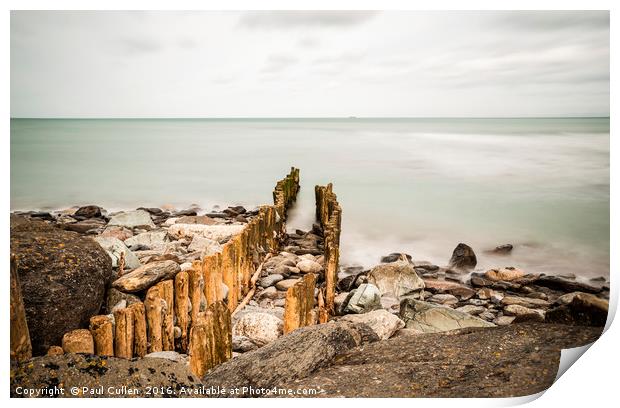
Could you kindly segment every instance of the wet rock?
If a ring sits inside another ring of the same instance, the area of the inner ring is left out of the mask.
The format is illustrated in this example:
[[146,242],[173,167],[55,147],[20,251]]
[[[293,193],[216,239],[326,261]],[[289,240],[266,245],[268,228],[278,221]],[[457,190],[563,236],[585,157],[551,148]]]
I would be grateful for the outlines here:
[[121,212],[111,217],[110,221],[108,223],[109,226],[121,226],[129,228],[155,229],[156,227],[152,220],[150,215],[147,211],[141,210],[134,210],[136,211]]
[[296,330],[257,350],[245,353],[229,361],[214,368],[203,377],[204,383],[222,387],[256,387],[271,388],[296,379],[303,378],[320,368],[329,365],[336,356],[340,355],[354,347],[379,340],[376,335],[367,325],[345,322],[330,322],[330,323],[305,327]]
[[113,287],[123,292],[127,292],[131,293],[141,291],[150,287],[159,281],[173,278],[180,269],[179,265],[175,261],[163,261],[153,262],[142,266],[131,272],[130,272],[113,282]]
[[368,325],[377,335],[382,340],[386,340],[392,336],[397,331],[405,327],[405,323],[395,315],[383,309],[379,309],[367,313],[347,315],[342,318],[342,320],[357,323],[362,323]]
[[135,269],[141,266],[141,263],[137,256],[119,239],[112,237],[99,236],[94,238],[94,239],[106,252],[110,257],[112,262],[112,267],[118,267],[121,257],[124,256],[125,267],[128,269]]
[[88,325],[89,318],[98,313],[104,299],[105,287],[113,275],[110,256],[93,240],[74,233],[55,228],[41,221],[32,221],[23,217],[11,216],[10,237],[10,250],[16,257],[18,273],[34,355],[43,355],[51,345],[60,345],[63,334],[71,330]]
[[380,291],[382,295],[386,295],[397,298],[424,289],[425,285],[423,280],[416,274],[412,265],[406,262],[401,261],[375,266],[368,275],[368,282],[376,286]]
[[77,220],[77,217],[80,217],[84,219],[93,218],[98,218],[102,216],[102,211],[101,207],[94,205],[87,205],[89,206],[84,206],[79,208],[73,215]]
[[547,312],[546,318],[548,322],[574,325],[593,326],[604,326],[606,322],[608,313],[608,301],[599,298],[591,294],[579,292],[575,292],[563,296],[557,299],[552,309]]
[[412,256],[408,254],[404,253],[391,253],[391,254],[381,257],[381,262],[384,263],[391,263],[396,262],[400,260],[405,260],[402,258],[406,258],[410,263],[412,260]]
[[475,254],[472,248],[467,245],[463,243],[459,243],[454,250],[451,258],[449,264],[451,268],[466,269],[471,269],[475,267],[477,263],[477,259]]
[[574,292],[578,291],[581,292],[594,293],[594,294],[602,292],[602,287],[595,286],[585,283],[563,278],[556,276],[545,276],[543,275],[538,278],[535,283],[537,285],[547,287],[551,289],[566,292]]
[[545,319],[545,315],[544,311],[537,309],[533,309],[516,304],[512,304],[504,307],[504,314],[510,316],[515,316],[514,323],[521,322],[531,321],[536,322],[543,322]]
[[406,324],[406,328],[412,328],[424,333],[434,333],[468,327],[492,327],[496,325],[465,313],[450,308],[412,299],[405,299],[401,301],[400,310],[400,317]]
[[353,289],[353,285],[356,281],[357,275],[349,275],[339,280],[337,284],[337,287],[340,292],[347,292]]
[[504,244],[498,246],[491,250],[486,252],[498,255],[507,255],[511,253],[513,249],[513,245],[511,244]]
[[246,337],[256,344],[259,345],[263,345],[274,341],[282,335],[283,325],[283,321],[272,314],[257,312],[248,312],[243,315],[234,323],[233,330],[233,335]]
[[485,272],[485,277],[493,281],[512,281],[521,278],[526,275],[525,272],[517,268],[511,267],[505,267],[507,268],[493,269],[489,270]]
[[313,273],[317,274],[323,270],[323,268],[320,264],[313,260],[305,259],[297,263],[296,267],[302,272],[307,273]]
[[371,284],[362,284],[354,291],[350,292],[350,297],[344,309],[344,312],[353,313],[366,313],[381,308],[381,293],[375,285]]
[[472,289],[466,286],[456,282],[440,280],[432,279],[424,279],[425,286],[426,290],[436,293],[445,293],[453,295],[458,297],[463,300],[471,298],[476,292]]

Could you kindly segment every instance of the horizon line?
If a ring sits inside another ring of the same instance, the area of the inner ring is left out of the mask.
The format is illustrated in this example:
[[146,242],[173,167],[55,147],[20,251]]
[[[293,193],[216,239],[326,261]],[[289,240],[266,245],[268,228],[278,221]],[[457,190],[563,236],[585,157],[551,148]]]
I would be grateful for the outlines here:
[[198,116],[194,117],[190,116],[184,117],[158,117],[146,116],[142,117],[138,116],[134,117],[115,117],[111,116],[107,117],[64,117],[35,117],[37,116],[29,117],[25,116],[15,117],[10,116],[10,119],[62,120],[238,120],[242,119],[261,120],[304,119],[404,119],[578,119],[609,119],[611,115],[578,115],[556,116],[558,115],[542,116],[281,116],[270,116],[258,117],[250,116],[246,117],[238,116],[220,116],[214,117]]

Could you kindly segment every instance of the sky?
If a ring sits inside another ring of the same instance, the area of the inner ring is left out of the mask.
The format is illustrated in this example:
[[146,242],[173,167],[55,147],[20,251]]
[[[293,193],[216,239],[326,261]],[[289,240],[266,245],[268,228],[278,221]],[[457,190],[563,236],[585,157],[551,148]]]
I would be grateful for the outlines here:
[[225,12],[15,11],[11,12],[11,117],[444,117],[589,116],[609,116],[609,13],[592,11],[423,12],[405,11],[283,11]]

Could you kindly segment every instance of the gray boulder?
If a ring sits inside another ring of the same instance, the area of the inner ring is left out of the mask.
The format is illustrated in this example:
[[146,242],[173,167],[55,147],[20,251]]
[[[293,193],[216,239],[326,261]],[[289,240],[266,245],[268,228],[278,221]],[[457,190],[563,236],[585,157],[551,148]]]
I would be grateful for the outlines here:
[[386,340],[389,338],[398,330],[405,327],[405,323],[395,315],[383,309],[379,309],[363,314],[352,314],[342,317],[342,320],[357,323],[362,323],[368,325],[377,335],[382,340]]
[[375,285],[371,284],[362,284],[353,292],[346,305],[344,308],[344,313],[364,313],[379,309],[381,308],[381,293]]
[[407,328],[415,329],[424,333],[434,333],[470,327],[494,327],[495,325],[491,323],[470,315],[469,314],[446,307],[435,305],[427,302],[410,299],[405,299],[401,302],[400,309],[400,318],[405,321]]
[[425,285],[423,280],[416,273],[413,266],[407,262],[401,261],[390,263],[382,264],[373,268],[368,275],[368,282],[374,285],[380,290],[381,294],[396,298],[424,289]]
[[121,256],[124,252],[125,266],[128,269],[135,269],[141,266],[141,263],[137,256],[126,246],[124,242],[114,237],[108,236],[100,236],[93,238],[107,253],[111,257],[113,267],[118,267]]
[[451,258],[449,262],[450,267],[454,268],[463,269],[471,269],[475,267],[477,263],[477,259],[473,249],[469,246],[463,243],[459,243],[454,250]]
[[152,220],[150,215],[147,211],[141,210],[134,210],[136,211],[121,212],[111,217],[110,221],[108,222],[108,226],[123,226],[129,228],[137,228],[152,229],[156,228],[156,227]]

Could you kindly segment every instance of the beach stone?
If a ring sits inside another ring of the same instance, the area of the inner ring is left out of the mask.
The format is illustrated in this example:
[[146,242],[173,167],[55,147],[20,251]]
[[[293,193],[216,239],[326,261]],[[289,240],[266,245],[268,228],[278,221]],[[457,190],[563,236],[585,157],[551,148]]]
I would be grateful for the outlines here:
[[376,334],[366,325],[342,321],[310,326],[300,328],[256,350],[239,356],[210,370],[203,378],[204,384],[216,384],[222,387],[240,387],[271,388],[285,382],[305,377],[319,368],[329,365],[337,355],[341,355],[354,347],[378,341]]
[[518,305],[526,307],[547,307],[551,304],[548,301],[540,299],[523,297],[511,296],[504,296],[501,301],[501,304],[505,306],[508,305]]
[[603,290],[602,287],[596,286],[581,282],[556,276],[540,276],[535,282],[536,285],[543,286],[555,290],[566,292],[576,292],[599,293]]
[[175,223],[184,224],[193,224],[212,225],[217,224],[217,221],[207,216],[199,216],[196,215],[192,216],[184,216],[177,218],[176,217]]
[[494,327],[494,324],[462,312],[447,307],[435,305],[430,303],[413,299],[405,299],[401,301],[400,310],[400,317],[406,324],[406,328],[412,328],[424,333],[434,333],[470,327]]
[[296,266],[301,272],[306,273],[313,273],[317,274],[323,270],[323,268],[320,264],[313,260],[308,259],[304,259],[296,264]]
[[344,306],[346,306],[345,303],[348,299],[350,293],[348,292],[343,292],[336,294],[336,295],[334,299],[334,306],[336,311],[343,310]]
[[184,354],[179,353],[175,351],[160,351],[158,352],[153,352],[145,355],[144,358],[156,358],[168,360],[175,362],[184,364],[188,363],[188,356]]
[[154,262],[144,265],[124,275],[112,283],[112,286],[117,289],[123,292],[138,292],[148,288],[162,280],[173,278],[180,269],[179,265],[172,260]]
[[96,233],[100,231],[106,225],[104,220],[96,218],[87,219],[73,223],[62,224],[61,227],[66,230],[80,233],[81,234],[92,233]]
[[188,251],[192,252],[196,251],[201,252],[201,256],[208,256],[222,251],[222,246],[218,242],[211,239],[199,236],[194,236],[191,243],[188,247]]
[[255,344],[248,338],[244,336],[232,336],[232,347],[233,351],[240,352],[247,352],[255,350],[259,347]]
[[238,234],[244,229],[244,225],[224,225],[184,224],[175,223],[168,228],[168,234],[177,239],[188,237],[192,238],[197,235],[221,243],[225,242],[234,236]]
[[496,247],[492,250],[488,252],[490,252],[494,254],[503,255],[505,255],[510,254],[513,249],[513,245],[511,244],[504,244]]
[[607,319],[609,305],[608,301],[599,298],[591,294],[579,292],[575,292],[560,297],[556,301],[553,308],[547,312],[546,317],[548,322],[574,325],[593,326],[604,326]]
[[64,354],[64,350],[59,346],[51,346],[48,350],[46,354],[48,356],[53,356],[62,355]]
[[99,236],[102,237],[111,237],[116,238],[122,241],[124,241],[129,238],[133,236],[133,231],[125,227],[117,226],[107,226],[101,233]]
[[455,310],[458,311],[472,315],[477,316],[486,311],[487,310],[485,307],[472,305],[471,304],[469,305],[465,305],[461,307],[456,308]]
[[497,324],[495,321],[496,315],[487,310],[477,315],[480,318],[487,321],[492,321]]
[[469,246],[463,243],[459,243],[454,250],[449,262],[449,266],[452,268],[463,269],[471,269],[475,267],[477,263],[477,259],[473,249]]
[[135,210],[133,211],[121,212],[111,217],[110,221],[108,223],[109,226],[121,226],[129,228],[155,229],[156,227],[152,220],[150,215],[147,211],[141,210]]
[[272,274],[259,280],[259,286],[266,288],[274,285],[279,282],[283,280],[285,278],[280,274]]
[[391,263],[399,261],[404,257],[410,262],[412,261],[412,256],[408,254],[404,253],[390,253],[389,255],[383,256],[381,257],[380,262],[385,263]]
[[112,263],[112,267],[119,267],[119,260],[124,252],[125,266],[128,269],[135,269],[142,265],[137,256],[127,247],[123,241],[113,237],[106,237],[98,236],[93,239],[104,249],[111,259]]
[[430,302],[447,305],[452,305],[458,303],[458,299],[454,296],[449,294],[436,294],[432,296],[427,300]]
[[476,292],[472,289],[468,287],[457,282],[441,280],[431,279],[424,279],[425,289],[426,289],[432,292],[441,293],[447,293],[458,297],[464,300],[466,300],[474,296]]
[[94,341],[92,335],[88,329],[78,329],[65,333],[62,339],[62,348],[65,353],[77,353],[94,354]]
[[498,326],[504,326],[512,324],[516,317],[514,316],[500,316],[496,318],[492,321]]
[[73,215],[76,217],[82,217],[86,219],[91,218],[97,218],[102,216],[102,211],[101,207],[94,205],[87,205],[89,206],[84,206],[79,208]]
[[166,231],[151,231],[138,234],[125,240],[124,244],[129,247],[138,246],[145,248],[152,249],[157,249],[163,247],[167,240],[167,235]]
[[15,255],[19,279],[33,351],[33,355],[44,355],[50,346],[60,344],[63,334],[74,329],[87,326],[90,318],[98,313],[104,301],[105,288],[113,274],[111,258],[94,240],[49,225],[42,221],[11,215],[10,220],[10,252]]
[[122,301],[125,301],[127,305],[141,302],[141,300],[138,296],[122,292],[112,287],[109,287],[106,293],[105,304],[105,309],[108,314],[112,313],[112,309]]
[[354,313],[364,313],[381,308],[381,293],[375,285],[371,284],[362,284],[354,291],[350,292],[351,296],[344,309],[345,312]]
[[367,313],[359,314],[353,314],[342,317],[342,320],[349,321],[355,323],[362,323],[368,325],[377,335],[382,340],[386,340],[392,336],[397,331],[405,327],[405,323],[399,318],[393,314],[383,309],[379,309]]
[[243,315],[234,323],[233,330],[233,336],[245,336],[257,345],[263,345],[275,341],[278,337],[282,335],[283,327],[283,320],[271,314],[258,312],[250,312]]
[[416,273],[412,265],[407,262],[400,261],[391,263],[383,264],[374,267],[368,275],[368,282],[376,286],[382,295],[386,295],[397,298],[426,288],[424,282]]
[[276,287],[270,286],[258,293],[257,298],[258,299],[265,299],[263,298],[272,299],[276,299],[278,296],[278,291]]
[[529,321],[538,322],[543,322],[545,319],[545,315],[544,311],[537,309],[533,309],[516,304],[512,304],[504,307],[504,314],[510,316],[515,316],[514,323],[521,322]]
[[282,291],[286,291],[293,286],[298,282],[299,282],[299,279],[284,279],[286,280],[281,280],[279,281],[275,284],[277,289]]
[[493,269],[489,270],[485,272],[485,277],[493,281],[512,281],[523,277],[526,275],[525,272],[517,268],[511,267],[505,267],[507,268]]

